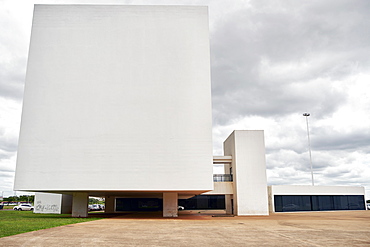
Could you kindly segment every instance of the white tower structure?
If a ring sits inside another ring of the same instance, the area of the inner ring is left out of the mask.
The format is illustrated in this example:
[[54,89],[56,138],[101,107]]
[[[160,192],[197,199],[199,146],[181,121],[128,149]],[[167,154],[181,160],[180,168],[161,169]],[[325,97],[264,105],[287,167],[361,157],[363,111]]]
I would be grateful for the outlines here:
[[264,132],[260,130],[249,131],[241,130],[236,130],[224,141],[224,155],[233,157],[230,165],[226,167],[225,173],[230,172],[233,176],[233,195],[225,195],[226,203],[226,209],[227,213],[232,213],[236,215],[269,215],[266,170]]
[[213,190],[212,168],[210,54],[207,7],[183,6],[35,5],[25,89],[15,182],[15,190],[69,194],[73,196],[72,216],[87,217],[87,196],[106,196],[108,211],[113,209],[112,196],[150,197],[163,198],[163,216],[168,217],[177,217],[177,199]]

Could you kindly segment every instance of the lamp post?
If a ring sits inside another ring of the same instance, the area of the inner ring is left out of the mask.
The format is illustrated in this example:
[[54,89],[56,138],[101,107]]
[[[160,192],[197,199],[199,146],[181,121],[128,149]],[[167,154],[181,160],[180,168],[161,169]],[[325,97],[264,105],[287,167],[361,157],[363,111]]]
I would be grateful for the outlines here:
[[310,161],[311,174],[312,182],[312,186],[314,186],[314,179],[313,174],[312,159],[311,152],[310,137],[309,133],[308,118],[310,115],[310,113],[305,113],[302,115],[306,117],[307,132],[308,140],[309,153]]

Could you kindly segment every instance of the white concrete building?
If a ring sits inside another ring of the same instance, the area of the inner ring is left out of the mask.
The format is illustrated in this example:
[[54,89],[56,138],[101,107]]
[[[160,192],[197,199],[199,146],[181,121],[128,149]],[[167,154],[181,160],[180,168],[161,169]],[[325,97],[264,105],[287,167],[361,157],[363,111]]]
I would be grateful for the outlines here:
[[268,215],[268,203],[267,186],[266,171],[265,152],[264,135],[263,131],[254,130],[256,131],[236,130],[224,142],[224,156],[218,157],[214,157],[214,163],[219,163],[224,164],[224,173],[232,175],[231,181],[215,182],[215,189],[210,192],[204,194],[206,195],[225,195],[225,208],[227,214],[244,215]]
[[207,7],[176,6],[49,5],[35,5],[27,71],[15,182],[15,190],[22,190],[73,194],[73,216],[86,216],[87,195],[100,196],[142,194],[146,196],[160,196],[164,201],[164,216],[177,216],[177,199],[213,190],[212,171],[212,147],[211,96],[208,12]]
[[[224,143],[224,156],[212,157],[212,144],[210,55],[207,7],[195,6],[50,5],[35,5],[26,79],[14,190],[39,192],[48,194],[36,194],[40,205],[35,212],[46,212],[48,208],[58,213],[72,211],[73,217],[87,217],[88,196],[105,197],[106,212],[129,210],[163,210],[163,217],[178,217],[178,201],[198,195],[211,196],[225,196],[222,204],[227,213],[238,215],[267,215],[269,211],[266,176],[265,149],[263,131],[234,131]],[[225,164],[225,174],[218,177],[213,175],[212,163]]]

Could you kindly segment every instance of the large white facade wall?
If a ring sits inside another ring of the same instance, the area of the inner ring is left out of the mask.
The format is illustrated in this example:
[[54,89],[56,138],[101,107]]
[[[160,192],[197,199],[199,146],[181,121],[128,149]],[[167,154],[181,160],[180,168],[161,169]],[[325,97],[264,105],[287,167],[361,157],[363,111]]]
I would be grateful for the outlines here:
[[15,190],[42,191],[96,190],[159,191],[208,191],[213,189],[212,171],[211,108],[210,63],[209,46],[208,15],[206,7],[186,6],[173,6],[35,5],[27,71],[15,183]]

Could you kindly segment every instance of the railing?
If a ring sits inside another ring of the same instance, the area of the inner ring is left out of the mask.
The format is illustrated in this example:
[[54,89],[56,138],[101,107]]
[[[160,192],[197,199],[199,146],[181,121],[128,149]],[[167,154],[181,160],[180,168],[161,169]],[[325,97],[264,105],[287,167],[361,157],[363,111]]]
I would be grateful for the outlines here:
[[232,174],[213,174],[213,181],[216,182],[232,182],[233,180],[233,178]]

